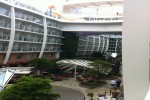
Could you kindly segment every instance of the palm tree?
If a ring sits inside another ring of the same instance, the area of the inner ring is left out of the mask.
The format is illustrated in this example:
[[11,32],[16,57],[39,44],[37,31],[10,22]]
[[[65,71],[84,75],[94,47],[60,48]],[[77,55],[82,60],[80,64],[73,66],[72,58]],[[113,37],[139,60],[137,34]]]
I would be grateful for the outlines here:
[[93,100],[94,93],[88,93],[87,96],[88,96],[92,99],[89,100]]
[[93,69],[92,70],[95,75],[97,75],[98,81],[99,84],[100,80],[100,79],[102,75],[107,75],[111,70],[111,63],[110,63],[106,61],[97,60],[93,61],[91,64],[90,62],[90,66],[93,66]]

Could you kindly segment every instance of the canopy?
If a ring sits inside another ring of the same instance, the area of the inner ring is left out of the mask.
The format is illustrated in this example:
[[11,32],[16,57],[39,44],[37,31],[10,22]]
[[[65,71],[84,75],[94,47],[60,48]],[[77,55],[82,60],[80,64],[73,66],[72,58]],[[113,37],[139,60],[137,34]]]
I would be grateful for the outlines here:
[[0,68],[0,92],[4,87],[11,79],[14,75],[15,74],[29,74],[31,71],[30,72],[31,68],[34,68],[32,67],[7,67],[5,68]]

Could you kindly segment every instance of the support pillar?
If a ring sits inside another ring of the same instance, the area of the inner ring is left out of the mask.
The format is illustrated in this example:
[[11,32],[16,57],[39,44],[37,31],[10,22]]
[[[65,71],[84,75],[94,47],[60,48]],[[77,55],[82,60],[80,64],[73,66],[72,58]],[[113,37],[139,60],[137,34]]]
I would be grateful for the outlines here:
[[124,100],[144,100],[149,89],[149,71],[150,73],[149,66],[149,45],[150,25],[150,4],[150,0],[124,0],[124,8],[123,27],[123,31],[122,36],[123,42],[122,40],[123,46],[122,44],[123,50],[123,73],[124,91]]

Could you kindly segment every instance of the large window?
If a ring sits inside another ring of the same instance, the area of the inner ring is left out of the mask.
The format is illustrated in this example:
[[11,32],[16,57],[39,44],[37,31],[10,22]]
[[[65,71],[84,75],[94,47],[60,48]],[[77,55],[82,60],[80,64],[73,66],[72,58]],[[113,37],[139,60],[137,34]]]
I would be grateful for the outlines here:
[[17,54],[16,57],[16,59],[22,59],[23,58],[23,54]]

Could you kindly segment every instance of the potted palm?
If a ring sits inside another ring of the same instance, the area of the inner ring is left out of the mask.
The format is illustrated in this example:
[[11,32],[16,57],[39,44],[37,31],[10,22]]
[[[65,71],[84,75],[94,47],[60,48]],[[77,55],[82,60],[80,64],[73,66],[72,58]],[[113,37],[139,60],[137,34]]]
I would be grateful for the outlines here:
[[92,99],[89,100],[93,100],[94,93],[88,93],[87,96],[88,96]]

